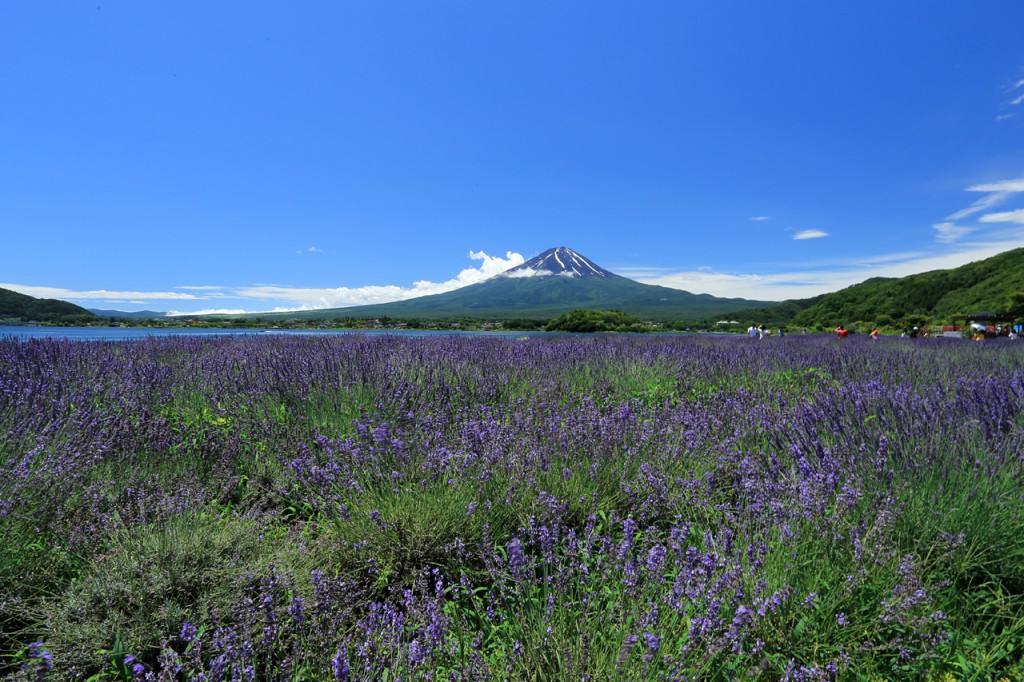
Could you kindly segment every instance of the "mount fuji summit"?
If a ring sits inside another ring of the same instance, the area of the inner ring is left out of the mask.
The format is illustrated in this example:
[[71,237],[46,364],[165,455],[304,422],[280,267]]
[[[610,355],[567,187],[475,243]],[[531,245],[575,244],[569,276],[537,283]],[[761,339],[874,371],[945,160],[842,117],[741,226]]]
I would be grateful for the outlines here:
[[499,275],[499,277],[523,277],[556,275],[587,278],[592,277],[609,278],[616,277],[612,273],[598,266],[585,257],[564,246],[550,249],[518,266],[512,268]]
[[615,309],[652,320],[701,319],[743,309],[770,306],[774,303],[736,298],[722,298],[659,286],[643,284],[610,272],[567,246],[549,249],[517,266],[481,282],[448,292],[383,304],[266,315],[270,317],[329,318],[337,317],[374,318],[380,317],[433,319],[469,317],[479,319],[509,319],[516,318],[549,319],[576,309]]

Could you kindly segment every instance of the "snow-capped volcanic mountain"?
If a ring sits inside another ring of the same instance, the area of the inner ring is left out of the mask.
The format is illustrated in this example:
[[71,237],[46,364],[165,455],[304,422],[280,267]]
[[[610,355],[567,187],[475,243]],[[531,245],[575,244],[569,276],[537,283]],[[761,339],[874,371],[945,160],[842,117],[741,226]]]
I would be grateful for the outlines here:
[[466,317],[495,320],[519,318],[548,319],[575,309],[615,309],[656,320],[698,319],[747,308],[769,306],[770,302],[723,298],[641,283],[609,272],[570,248],[562,246],[547,250],[522,264],[484,281],[444,293],[419,297],[391,303],[290,313],[269,313],[261,316],[271,319],[280,317],[323,318],[349,317],[360,318],[417,318],[438,319]]
[[522,264],[506,271],[498,276],[511,278],[555,275],[586,278],[609,278],[615,276],[568,247],[561,246],[546,251],[539,255],[528,260]]

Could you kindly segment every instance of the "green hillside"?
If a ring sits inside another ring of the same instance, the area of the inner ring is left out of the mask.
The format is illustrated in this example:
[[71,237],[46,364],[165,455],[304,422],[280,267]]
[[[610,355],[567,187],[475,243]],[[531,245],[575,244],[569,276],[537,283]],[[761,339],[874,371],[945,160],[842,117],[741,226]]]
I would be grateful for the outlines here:
[[97,320],[96,316],[83,308],[61,300],[37,298],[9,290],[0,288],[0,320],[7,322],[42,322],[70,324]]
[[1024,247],[953,269],[932,271],[895,279],[872,279],[824,297],[816,304],[798,313],[792,321],[797,325],[821,324],[827,326],[863,321],[882,325],[903,326],[905,322],[921,317],[940,322],[951,322],[955,316],[986,311],[1002,311],[1006,309],[1012,293],[1024,291]]
[[284,318],[317,319],[346,317],[365,318],[441,319],[447,318],[504,319],[514,318],[533,319],[550,319],[576,309],[615,309],[649,320],[699,319],[711,315],[725,314],[735,310],[772,306],[771,302],[724,298],[639,283],[624,277],[612,275],[604,278],[562,277],[498,277],[454,291],[386,304],[260,315],[264,319]]
[[931,271],[899,278],[873,278],[839,291],[800,301],[788,301],[764,310],[739,311],[738,315],[759,316],[771,323],[807,327],[818,325],[828,328],[841,324],[848,325],[858,322],[873,326],[897,328],[925,322],[950,323],[956,316],[981,312],[1003,312],[1008,310],[1012,295],[1024,292],[1024,247],[952,269]]

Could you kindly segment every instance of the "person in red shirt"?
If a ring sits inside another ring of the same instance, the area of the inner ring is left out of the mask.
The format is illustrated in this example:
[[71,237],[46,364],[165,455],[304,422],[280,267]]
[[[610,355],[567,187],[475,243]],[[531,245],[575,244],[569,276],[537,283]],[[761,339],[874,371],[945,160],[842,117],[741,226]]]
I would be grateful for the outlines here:
[[847,338],[848,332],[842,324],[835,329],[838,338],[842,339]]

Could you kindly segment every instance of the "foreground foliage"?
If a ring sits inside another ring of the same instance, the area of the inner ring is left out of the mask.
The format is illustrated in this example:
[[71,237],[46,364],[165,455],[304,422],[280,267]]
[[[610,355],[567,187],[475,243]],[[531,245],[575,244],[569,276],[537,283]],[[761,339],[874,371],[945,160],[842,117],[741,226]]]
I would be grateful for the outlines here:
[[643,333],[651,329],[644,321],[637,317],[620,311],[610,310],[592,310],[583,309],[572,311],[559,316],[548,323],[545,328],[548,331],[577,332],[589,333],[600,332],[624,332]]
[[794,337],[764,341],[704,337],[529,340],[336,336],[293,338],[266,336],[103,343],[0,340],[0,674],[10,679],[358,680],[964,679],[1020,678],[1024,640],[1024,344]]

